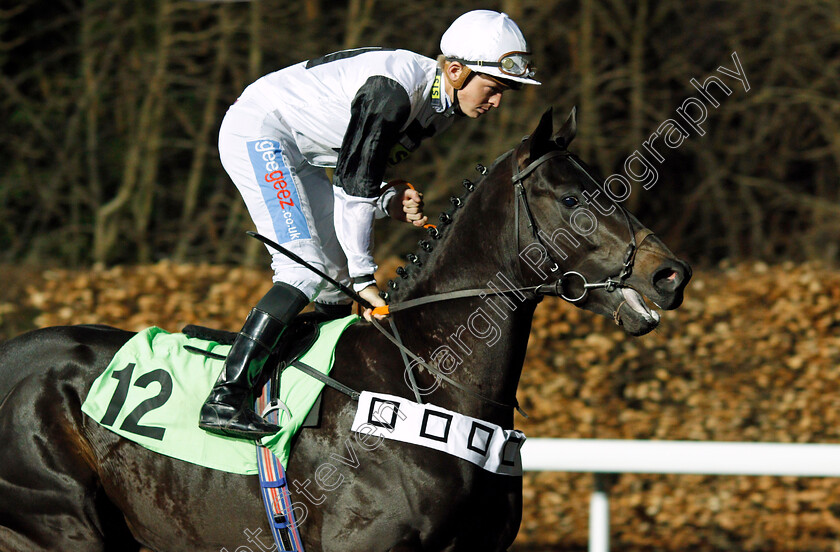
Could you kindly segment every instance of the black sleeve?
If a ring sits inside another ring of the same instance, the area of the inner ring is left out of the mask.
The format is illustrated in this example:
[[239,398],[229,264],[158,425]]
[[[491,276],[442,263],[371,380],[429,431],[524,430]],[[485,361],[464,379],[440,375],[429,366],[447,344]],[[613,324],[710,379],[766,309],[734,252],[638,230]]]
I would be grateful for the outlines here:
[[351,105],[351,118],[338,156],[334,179],[334,184],[342,187],[348,195],[359,197],[373,198],[378,196],[390,151],[397,141],[400,129],[408,119],[411,108],[408,95],[403,87],[397,82],[384,76],[373,76],[359,89]]

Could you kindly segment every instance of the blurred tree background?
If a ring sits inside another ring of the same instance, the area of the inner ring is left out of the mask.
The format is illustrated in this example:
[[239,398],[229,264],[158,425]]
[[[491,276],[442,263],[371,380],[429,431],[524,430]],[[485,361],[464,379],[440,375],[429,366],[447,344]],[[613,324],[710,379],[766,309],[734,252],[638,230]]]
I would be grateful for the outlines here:
[[[457,15],[486,7],[510,13],[529,40],[543,85],[505,94],[502,109],[456,127],[422,147],[388,176],[409,178],[425,192],[430,215],[444,208],[478,161],[487,164],[532,131],[544,109],[553,105],[557,125],[577,105],[579,130],[572,149],[604,175],[624,172],[625,160],[637,150],[651,160],[642,144],[690,97],[702,97],[691,83],[715,74],[733,90],[729,97],[712,88],[720,106],[676,149],[656,145],[663,156],[656,185],[646,191],[637,183],[626,204],[679,255],[698,268],[682,309],[667,316],[664,328],[640,340],[629,340],[611,323],[549,298],[537,312],[519,398],[534,417],[516,422],[530,436],[551,437],[839,442],[840,379],[840,275],[837,270],[840,199],[840,5],[837,0],[783,0],[776,2],[655,0],[415,0],[322,0],[227,2],[181,0],[13,0],[0,6],[0,340],[32,328],[56,324],[105,323],[136,330],[155,323],[173,332],[190,322],[235,330],[271,281],[264,247],[243,233],[252,227],[243,203],[218,161],[217,134],[224,113],[245,86],[265,73],[342,48],[372,45],[406,48],[434,58],[442,32]],[[623,475],[613,491],[614,541],[618,550],[840,551],[840,488],[833,479]],[[541,473],[525,476],[526,512],[517,545],[584,551],[590,475]],[[397,266],[392,256],[414,251],[421,232],[407,225],[379,223],[376,254],[388,272]],[[751,90],[716,70],[733,67],[732,53],[736,51]]]
[[[434,58],[441,34],[455,17],[472,8],[504,10],[519,23],[531,45],[543,85],[504,95],[503,108],[476,122],[462,123],[418,151],[392,174],[414,181],[425,191],[430,213],[437,213],[478,161],[489,163],[533,129],[542,111],[554,105],[558,125],[571,107],[578,106],[579,133],[573,149],[605,175],[622,172],[626,160],[688,98],[699,95],[689,80],[703,81],[720,66],[733,68],[732,51],[736,51],[751,86],[748,92],[735,80],[718,74],[734,91],[728,98],[717,92],[720,108],[710,108],[703,137],[694,132],[678,149],[664,149],[657,184],[647,191],[637,184],[627,204],[677,252],[696,265],[731,258],[837,261],[840,149],[840,6],[836,0],[786,0],[781,2],[608,0],[401,1],[395,0],[204,2],[181,0],[19,0],[0,9],[0,118],[0,262],[54,264],[71,267],[156,262],[269,263],[259,244],[242,233],[251,226],[242,202],[220,165],[215,141],[224,112],[246,85],[267,72],[341,48],[371,45],[406,48]],[[393,224],[378,229],[378,257],[414,250],[416,229]]]

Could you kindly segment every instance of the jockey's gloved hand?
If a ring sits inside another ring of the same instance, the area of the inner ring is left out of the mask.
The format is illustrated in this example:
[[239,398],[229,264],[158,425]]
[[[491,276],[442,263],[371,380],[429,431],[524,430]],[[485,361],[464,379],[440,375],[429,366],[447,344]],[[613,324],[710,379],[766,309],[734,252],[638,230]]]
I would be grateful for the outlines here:
[[[385,301],[379,295],[380,292],[377,286],[373,284],[359,291],[359,295],[375,307],[384,306],[386,305]],[[374,315],[369,308],[364,311],[363,315],[366,320],[371,321],[373,317],[380,320],[386,318],[386,315]]]
[[424,205],[423,200],[423,194],[405,184],[399,184],[395,186],[396,193],[389,203],[389,215],[396,220],[407,222],[419,227],[423,227],[428,221],[428,217],[424,215],[423,210]]

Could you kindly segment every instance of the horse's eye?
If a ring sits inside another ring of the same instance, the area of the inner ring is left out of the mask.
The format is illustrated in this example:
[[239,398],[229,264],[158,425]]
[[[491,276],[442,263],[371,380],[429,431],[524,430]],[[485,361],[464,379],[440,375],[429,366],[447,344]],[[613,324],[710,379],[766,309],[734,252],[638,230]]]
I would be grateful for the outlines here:
[[578,199],[576,197],[572,196],[565,196],[567,197],[563,197],[561,201],[564,206],[568,208],[572,208],[578,205],[579,203]]

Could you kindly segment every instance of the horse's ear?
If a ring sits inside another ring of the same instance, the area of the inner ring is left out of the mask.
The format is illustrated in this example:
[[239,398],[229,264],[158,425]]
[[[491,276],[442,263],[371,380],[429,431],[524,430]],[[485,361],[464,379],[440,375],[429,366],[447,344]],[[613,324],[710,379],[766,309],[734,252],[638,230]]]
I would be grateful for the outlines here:
[[553,108],[549,107],[543,114],[537,127],[531,136],[531,146],[532,150],[537,144],[543,144],[549,140],[553,129]]
[[528,160],[532,161],[540,157],[554,147],[551,136],[553,129],[553,110],[550,106],[543,114],[537,127],[531,135],[527,136],[523,139],[523,146],[518,151],[518,159],[520,166],[524,166]]
[[576,107],[573,107],[566,121],[552,139],[561,149],[567,149],[569,145],[575,137],[577,128],[576,121]]

